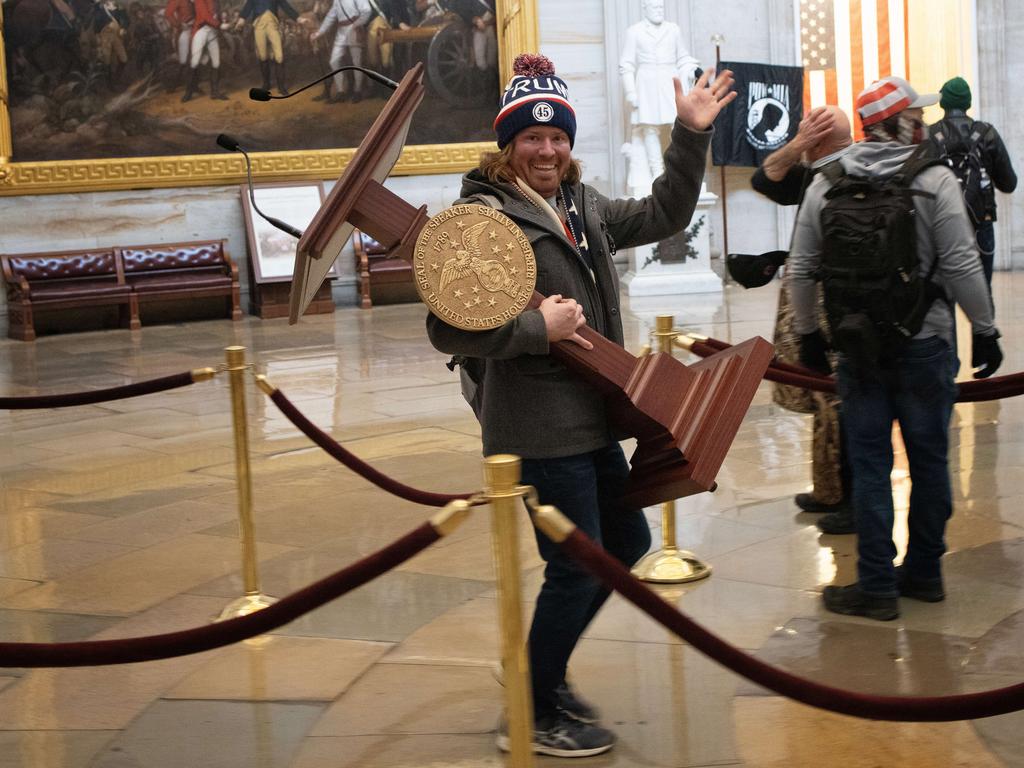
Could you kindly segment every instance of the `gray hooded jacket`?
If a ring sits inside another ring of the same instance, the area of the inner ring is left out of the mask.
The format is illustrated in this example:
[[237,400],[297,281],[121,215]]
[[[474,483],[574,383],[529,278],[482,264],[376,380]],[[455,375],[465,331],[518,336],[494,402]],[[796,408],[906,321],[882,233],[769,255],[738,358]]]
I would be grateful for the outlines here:
[[[989,335],[993,330],[993,313],[972,226],[967,213],[958,181],[949,168],[934,166],[924,170],[912,181],[911,188],[931,193],[934,197],[915,196],[916,232],[920,272],[926,275],[938,258],[933,280],[947,297],[959,304],[971,320],[974,334]],[[790,294],[794,309],[794,330],[800,334],[807,334],[817,329],[815,285],[823,247],[821,215],[830,181],[822,174],[818,174],[807,190],[798,218],[787,266]],[[840,155],[839,161],[847,174],[871,178],[886,178],[894,175],[917,147],[898,143],[864,141],[851,146]],[[938,300],[933,303],[916,338],[940,337],[953,345],[953,318],[949,303]]]
[[[665,173],[654,181],[651,195],[642,199],[611,200],[583,183],[572,188],[572,197],[581,211],[585,235],[594,264],[593,274],[560,227],[509,184],[489,182],[477,169],[465,175],[459,203],[475,203],[498,207],[526,233],[537,259],[537,290],[545,296],[559,294],[580,302],[589,326],[617,344],[624,343],[619,303],[619,281],[612,259],[616,248],[625,248],[665,239],[688,224],[697,203],[712,131],[694,132],[676,121],[665,157]],[[500,328],[481,332],[464,331],[449,325],[432,314],[427,317],[427,332],[434,347],[443,353],[468,357],[463,378],[471,377],[468,394],[482,428],[484,454],[511,453],[530,459],[556,458],[588,452],[604,447],[615,439],[606,419],[604,397],[550,356],[545,324],[540,310],[527,310]]]

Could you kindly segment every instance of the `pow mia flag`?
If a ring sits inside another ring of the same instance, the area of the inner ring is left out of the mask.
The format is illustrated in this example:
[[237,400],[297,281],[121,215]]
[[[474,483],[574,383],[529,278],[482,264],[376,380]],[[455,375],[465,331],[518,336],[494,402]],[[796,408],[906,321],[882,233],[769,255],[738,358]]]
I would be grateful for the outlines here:
[[734,73],[737,96],[731,107],[722,111],[715,122],[715,132],[712,143],[712,163],[718,165],[759,167],[766,156],[783,146],[795,136],[802,115],[803,99],[803,69],[799,67],[722,61],[717,70],[731,69]]

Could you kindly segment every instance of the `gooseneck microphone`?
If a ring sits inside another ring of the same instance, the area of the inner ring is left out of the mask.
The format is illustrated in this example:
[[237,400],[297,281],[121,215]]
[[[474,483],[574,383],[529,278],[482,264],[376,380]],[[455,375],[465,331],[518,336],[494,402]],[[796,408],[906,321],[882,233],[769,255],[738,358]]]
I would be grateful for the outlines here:
[[291,235],[300,240],[303,235],[302,231],[274,217],[266,215],[258,207],[255,199],[251,168],[251,162],[248,154],[240,145],[238,140],[227,134],[219,134],[215,142],[226,151],[239,152],[245,157],[249,196],[253,208],[259,216],[275,227]]
[[346,65],[338,68],[286,95],[272,95],[269,90],[261,88],[251,88],[249,92],[249,99],[257,101],[269,101],[273,99],[286,99],[296,95],[328,79],[341,72],[354,70],[364,73],[368,78],[393,90],[397,89],[398,83],[375,71],[360,66]]

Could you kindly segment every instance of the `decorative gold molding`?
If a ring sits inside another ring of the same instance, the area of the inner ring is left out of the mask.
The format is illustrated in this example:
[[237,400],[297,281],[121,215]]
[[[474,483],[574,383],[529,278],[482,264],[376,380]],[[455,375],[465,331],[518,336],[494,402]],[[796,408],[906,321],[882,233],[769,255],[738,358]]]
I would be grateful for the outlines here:
[[[11,162],[12,150],[8,105],[3,98],[7,91],[5,52],[0,44],[0,196],[100,191],[140,188],[182,187],[236,184],[245,179],[244,161],[237,155],[218,154],[36,162],[26,163]],[[254,178],[264,182],[272,181],[337,178],[354,154],[354,148],[345,149],[252,153]],[[394,170],[393,175],[415,175],[463,172],[475,165],[481,152],[495,149],[490,142],[406,146]],[[515,54],[537,50],[539,37],[535,0],[496,0],[498,29],[501,36],[499,69],[503,84],[508,80]],[[0,9],[0,31],[4,22]]]

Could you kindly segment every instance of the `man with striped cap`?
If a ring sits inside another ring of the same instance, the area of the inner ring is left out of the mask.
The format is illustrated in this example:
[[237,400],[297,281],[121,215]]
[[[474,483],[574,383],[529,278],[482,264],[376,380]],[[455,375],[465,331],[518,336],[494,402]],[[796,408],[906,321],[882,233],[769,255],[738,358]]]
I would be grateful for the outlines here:
[[[846,446],[852,466],[854,511],[858,541],[858,581],[850,586],[826,586],[823,596],[827,611],[888,621],[899,617],[899,596],[936,603],[945,597],[940,560],[945,551],[944,532],[953,507],[947,454],[949,421],[956,392],[954,377],[959,364],[954,349],[953,302],[960,304],[972,322],[974,338],[972,361],[976,379],[994,374],[1002,358],[976,242],[955,175],[932,155],[922,120],[922,108],[938,101],[938,94],[921,95],[901,77],[885,77],[862,91],[855,104],[866,137],[819,171],[807,191],[798,219],[788,263],[795,332],[801,334],[801,363],[827,372],[826,345],[816,318],[816,281],[821,278],[832,341],[839,351],[838,388],[842,400]],[[912,483],[908,519],[909,542],[902,566],[894,567],[892,468],[893,454],[891,431],[894,419],[900,426]]]

